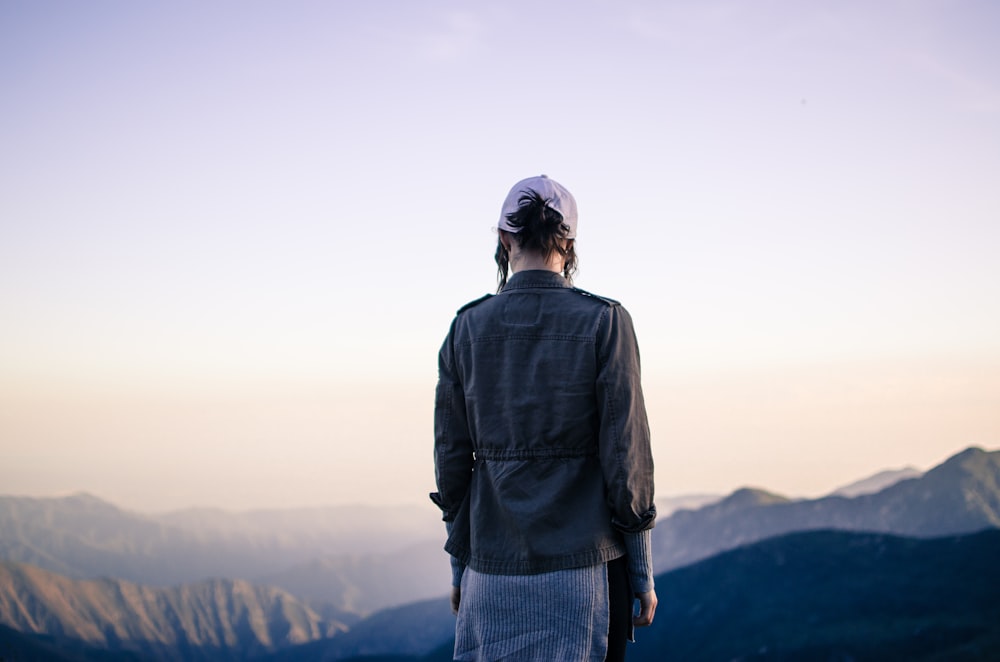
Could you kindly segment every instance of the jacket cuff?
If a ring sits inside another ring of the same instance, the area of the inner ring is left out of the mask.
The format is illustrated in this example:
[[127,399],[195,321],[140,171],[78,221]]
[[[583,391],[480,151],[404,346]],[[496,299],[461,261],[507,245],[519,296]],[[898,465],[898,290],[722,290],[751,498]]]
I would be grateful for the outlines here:
[[636,594],[649,592],[654,589],[651,542],[651,530],[647,529],[637,533],[629,533],[624,536],[627,551],[629,575],[633,592]]
[[654,527],[657,514],[655,504],[650,509],[637,516],[632,516],[628,521],[620,519],[616,517],[612,516],[612,525],[626,536],[644,531]]
[[[433,492],[428,495],[430,499],[442,512],[442,520],[449,523],[455,519],[455,515],[447,509],[439,492]],[[449,530],[449,536],[450,534],[450,528]]]

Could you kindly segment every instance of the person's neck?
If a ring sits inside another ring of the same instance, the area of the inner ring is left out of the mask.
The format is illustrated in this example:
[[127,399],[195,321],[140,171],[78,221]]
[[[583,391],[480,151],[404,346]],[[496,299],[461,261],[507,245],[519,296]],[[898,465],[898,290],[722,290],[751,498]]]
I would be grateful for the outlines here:
[[562,273],[564,265],[564,258],[557,252],[553,251],[547,260],[540,253],[526,252],[519,252],[510,257],[510,263],[511,271],[515,273],[520,271],[537,270],[542,270],[551,271],[557,273]]

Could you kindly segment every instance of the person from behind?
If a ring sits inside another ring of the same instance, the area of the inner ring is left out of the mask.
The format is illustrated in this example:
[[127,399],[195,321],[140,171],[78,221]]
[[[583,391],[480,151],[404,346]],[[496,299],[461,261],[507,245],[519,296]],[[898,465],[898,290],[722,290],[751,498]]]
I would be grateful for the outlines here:
[[[440,351],[434,415],[436,492],[430,496],[443,512],[453,572],[451,606],[457,615],[455,660],[542,660],[546,661],[623,660],[633,627],[652,624],[657,603],[652,574],[650,535],[656,517],[650,436],[640,380],[639,352],[631,317],[619,302],[575,288],[577,211],[576,200],[565,187],[544,175],[517,182],[506,197],[497,226],[498,290],[459,309]],[[633,617],[636,597],[640,611]]]

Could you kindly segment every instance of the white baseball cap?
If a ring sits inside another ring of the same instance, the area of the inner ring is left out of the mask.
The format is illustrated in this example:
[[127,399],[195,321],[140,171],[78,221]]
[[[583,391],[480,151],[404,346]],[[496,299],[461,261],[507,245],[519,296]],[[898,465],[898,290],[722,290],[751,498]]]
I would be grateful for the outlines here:
[[562,215],[564,223],[570,228],[566,238],[575,238],[577,222],[577,207],[575,199],[565,187],[544,175],[532,177],[520,181],[513,186],[505,199],[497,226],[497,230],[504,230],[515,234],[520,230],[510,225],[507,216],[518,211],[520,197],[532,191],[536,193],[546,201],[546,206],[558,212]]

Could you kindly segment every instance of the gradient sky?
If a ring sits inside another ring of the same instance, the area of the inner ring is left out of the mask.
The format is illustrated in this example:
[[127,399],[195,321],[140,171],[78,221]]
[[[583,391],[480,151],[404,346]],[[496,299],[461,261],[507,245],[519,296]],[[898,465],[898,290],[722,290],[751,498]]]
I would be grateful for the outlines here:
[[0,493],[46,496],[85,490],[139,511],[206,505],[230,508],[423,501],[433,488],[431,421],[437,350],[457,306],[495,288],[492,226],[510,184],[544,171],[574,192],[580,206],[578,286],[622,300],[633,314],[641,348],[660,494],[721,492],[752,484],[790,495],[817,495],[886,467],[928,468],[969,445],[1000,448],[1000,16],[1000,4],[987,0],[831,1],[331,2],[6,2],[0,12]]

